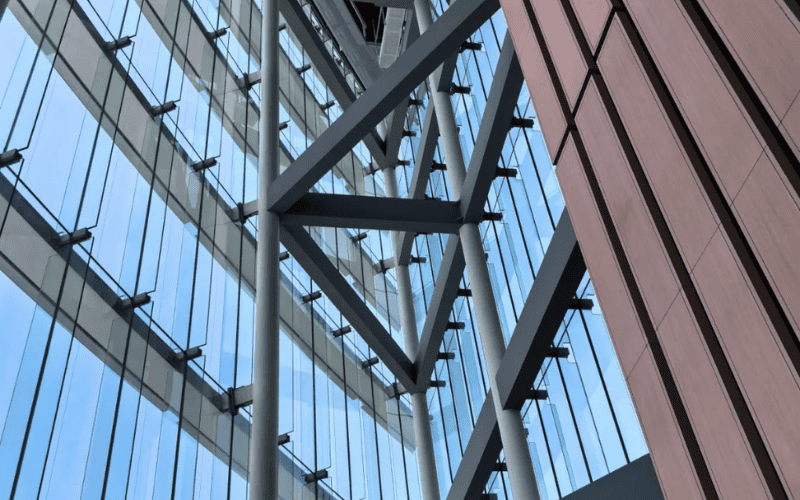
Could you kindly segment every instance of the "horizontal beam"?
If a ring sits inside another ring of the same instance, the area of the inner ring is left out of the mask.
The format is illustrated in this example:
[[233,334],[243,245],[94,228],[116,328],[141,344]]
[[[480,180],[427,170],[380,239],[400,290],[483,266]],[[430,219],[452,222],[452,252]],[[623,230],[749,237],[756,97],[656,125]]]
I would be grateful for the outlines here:
[[281,225],[281,242],[333,304],[403,386],[411,392],[415,390],[416,371],[413,364],[373,313],[306,230],[301,227]]
[[[315,68],[343,110],[348,109],[357,98],[348,83],[340,67],[335,62],[325,46],[319,35],[312,25],[310,20],[297,0],[280,0],[280,10],[290,28],[301,44],[305,52]],[[375,124],[367,129],[362,129],[362,140],[375,160],[380,165],[384,165],[386,160],[382,142],[375,129]],[[365,130],[370,131],[364,135]]]
[[292,165],[271,184],[268,194],[269,211],[284,212],[309,190],[346,154],[351,151],[364,136],[365,131],[375,127],[385,117],[448,57],[454,53],[466,39],[499,9],[498,0],[459,0],[459,9],[449,9],[396,60],[327,130],[302,153]]
[[430,380],[448,324],[449,317],[458,293],[459,284],[462,278],[465,267],[464,254],[458,236],[452,235],[448,239],[443,256],[441,265],[436,279],[433,293],[425,322],[422,329],[416,360],[419,391],[427,389],[423,384]]
[[562,500],[587,500],[613,498],[620,500],[633,500],[645,498],[649,500],[663,500],[663,494],[650,455],[646,454],[614,471],[565,496]]
[[480,126],[462,190],[462,214],[467,222],[479,223],[483,221],[484,206],[497,170],[501,155],[511,124],[510,118],[513,114],[524,80],[520,65],[509,32],[505,37]]
[[458,203],[433,200],[416,200],[348,195],[309,193],[304,195],[288,210],[280,216],[283,225],[329,227],[439,233],[457,233],[461,225],[461,215]]
[[504,409],[521,409],[529,394],[534,381],[551,349],[554,339],[576,293],[586,268],[568,213],[564,210],[524,306],[496,377],[500,399]]

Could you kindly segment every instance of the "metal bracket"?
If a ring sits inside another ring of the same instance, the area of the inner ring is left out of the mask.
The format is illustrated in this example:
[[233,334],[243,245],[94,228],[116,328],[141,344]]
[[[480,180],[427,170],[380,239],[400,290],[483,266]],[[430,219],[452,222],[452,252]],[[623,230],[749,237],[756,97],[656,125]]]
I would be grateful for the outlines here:
[[306,483],[310,483],[327,478],[328,478],[328,470],[323,469],[318,471],[307,474],[304,475],[304,480]]
[[202,347],[196,346],[183,351],[176,352],[174,357],[174,361],[179,362],[186,362],[197,358],[203,355]]
[[207,39],[212,40],[212,41],[226,34],[228,29],[228,28],[225,27],[206,34]]
[[548,352],[546,356],[556,358],[568,358],[570,354],[569,348],[563,347],[551,347]]
[[422,106],[424,105],[424,101],[421,99],[411,98],[410,97],[408,102],[409,106]]
[[407,392],[405,389],[396,382],[386,387],[385,391],[387,395],[387,399],[396,399]]
[[104,50],[110,52],[130,46],[132,42],[131,36],[126,36],[112,41],[106,42],[103,46]]
[[289,443],[291,439],[290,440],[290,436],[287,432],[278,436],[278,441],[277,439],[278,446],[281,446]]
[[282,261],[287,260],[290,256],[289,252],[288,251],[284,251],[279,254],[279,262]]
[[494,465],[494,471],[497,472],[506,472],[508,471],[507,464],[506,462],[496,462]]
[[472,295],[472,291],[468,289],[459,288],[457,291],[457,297],[471,297]]
[[439,170],[443,171],[446,170],[446,164],[442,163],[434,162],[432,162],[431,167],[431,172]]
[[320,109],[323,111],[324,111],[332,107],[336,104],[336,100],[332,100],[320,105]]
[[398,160],[397,165],[398,166],[409,166],[411,165],[411,161],[409,160]]
[[383,259],[379,261],[376,265],[376,272],[382,274],[395,267],[394,258],[386,258],[388,259]]
[[499,177],[514,178],[517,176],[518,170],[513,168],[507,168],[497,167],[495,173],[495,177]]
[[439,360],[454,360],[456,356],[454,352],[439,352],[437,356],[438,361]]
[[83,228],[72,232],[72,233],[59,234],[56,238],[56,244],[61,247],[68,245],[78,244],[88,240],[92,237],[91,231],[87,228]]
[[195,172],[199,172],[217,165],[217,161],[216,158],[209,158],[193,163],[191,166]]
[[278,30],[279,32],[284,30],[286,29],[286,25],[285,23],[281,23],[279,26]]
[[484,212],[483,216],[483,220],[486,221],[502,221],[503,217],[502,213],[494,212]]
[[410,263],[413,264],[423,264],[427,262],[427,258],[425,257],[410,256]]
[[533,400],[547,400],[548,398],[548,394],[547,390],[541,390],[531,389],[530,393],[529,394],[526,399]]
[[463,322],[447,322],[446,327],[447,330],[460,330],[465,328],[465,323]]
[[[234,223],[244,224],[249,218],[257,214],[257,210],[250,212],[245,212],[245,204],[241,203],[237,203],[236,207],[232,209],[227,211],[228,215],[229,215]],[[252,210],[253,205],[251,201],[250,203],[246,204],[251,208],[248,209]]]
[[322,295],[321,291],[316,291],[309,294],[302,296],[302,298],[301,299],[303,303],[307,303],[318,299],[322,297]]
[[12,165],[22,160],[22,156],[18,149],[12,149],[0,154],[0,168]]
[[466,42],[463,42],[459,50],[460,54],[461,53],[467,50],[480,51],[483,47],[482,43],[476,42],[464,41]]
[[416,137],[416,135],[417,135],[415,131],[405,130],[403,130],[402,135],[402,137]]
[[442,380],[432,380],[429,387],[436,388],[442,388],[446,387],[446,381]]
[[281,131],[289,127],[289,123],[288,119],[287,121],[281,122],[278,127],[278,130]]
[[160,105],[154,106],[150,111],[151,116],[156,117],[161,115],[172,111],[176,109],[177,105],[176,106],[176,101],[171,101]]
[[459,94],[470,94],[471,92],[471,87],[469,86],[461,86],[454,83],[452,83],[449,91],[450,95]]
[[307,71],[312,68],[312,65],[311,64],[307,64],[303,66],[296,69],[297,74],[301,74]]
[[374,365],[378,363],[380,359],[376,356],[377,357],[373,357],[361,362],[361,368],[365,369]]
[[122,299],[118,302],[119,308],[124,310],[138,308],[150,303],[151,299],[148,293],[142,293],[134,296],[130,298]]
[[580,310],[591,310],[594,305],[592,299],[582,299],[574,298],[570,300],[569,309]]
[[261,71],[257,71],[247,74],[243,75],[240,80],[240,85],[246,90],[250,89],[257,84],[261,82]]
[[514,116],[511,120],[511,127],[522,128],[533,128],[534,124],[534,120],[529,118],[523,118]]
[[367,232],[363,232],[351,237],[351,241],[355,243],[363,240],[367,238],[368,237],[368,233]]
[[331,332],[333,337],[336,338],[343,336],[352,331],[351,326],[348,325]]
[[238,414],[238,409],[253,404],[253,387],[251,383],[250,385],[241,386],[236,388],[228,388],[225,395],[222,396],[221,410],[224,412],[229,412],[234,415]]

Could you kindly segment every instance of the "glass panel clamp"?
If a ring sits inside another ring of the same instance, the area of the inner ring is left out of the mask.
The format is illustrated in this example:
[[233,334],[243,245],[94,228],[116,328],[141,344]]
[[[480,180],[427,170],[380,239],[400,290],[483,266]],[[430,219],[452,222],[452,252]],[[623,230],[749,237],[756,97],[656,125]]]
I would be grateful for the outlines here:
[[60,247],[69,245],[78,244],[91,239],[92,235],[91,231],[87,228],[82,228],[70,233],[59,234],[55,238],[55,243]]
[[411,98],[410,97],[408,102],[409,106],[422,106],[424,105],[424,101],[421,99]]
[[534,124],[534,120],[529,118],[523,118],[514,116],[511,120],[511,127],[522,128],[533,128]]
[[285,445],[289,443],[291,439],[290,440],[290,436],[287,432],[278,436],[278,440],[277,441],[279,446]]
[[249,73],[244,74],[237,82],[240,86],[246,90],[250,89],[257,84],[261,82],[261,74],[260,70],[255,72]]
[[437,356],[438,361],[439,360],[454,360],[456,356],[454,352],[439,352]]
[[233,209],[226,211],[234,223],[243,224],[251,217],[257,214],[257,204],[253,202],[248,202],[247,204],[239,203]]
[[446,381],[442,380],[432,380],[430,383],[430,387],[435,388],[442,388],[446,387]]
[[229,412],[234,415],[238,415],[238,409],[253,404],[253,387],[251,383],[250,385],[241,386],[236,388],[231,387],[224,393],[216,397],[219,409],[223,412]]
[[378,262],[375,266],[376,272],[382,274],[393,268],[394,268],[395,264],[393,256],[392,258],[383,259]]
[[316,291],[309,294],[302,296],[302,298],[301,299],[303,303],[308,303],[318,299],[322,297],[322,295],[321,291]]
[[295,68],[297,73],[300,74],[301,74],[307,71],[312,68],[312,65],[311,64],[307,64],[298,68]]
[[410,263],[413,264],[423,264],[427,262],[427,257],[410,256]]
[[365,360],[361,362],[361,368],[365,369],[374,365],[378,363],[380,358],[376,357],[372,357],[372,358]]
[[439,163],[434,161],[431,165],[431,172],[439,170],[443,171],[446,170],[446,164],[442,163]]
[[125,36],[113,41],[105,42],[103,46],[104,50],[111,52],[130,46],[132,44],[132,40],[131,36]]
[[175,353],[173,360],[178,363],[185,362],[201,357],[203,354],[202,348],[200,346],[196,346],[186,350],[182,350]]
[[458,94],[462,94],[466,95],[471,93],[471,87],[469,86],[461,86],[454,83],[452,83],[450,88],[449,91],[450,95]]
[[22,160],[22,156],[18,149],[11,149],[0,154],[0,168],[12,165]]
[[279,32],[284,30],[286,29],[286,25],[285,23],[281,23],[279,26],[278,30]]
[[481,44],[483,43],[466,41],[462,43],[462,44],[459,51],[460,53],[465,51],[468,50],[478,51],[482,50],[483,45]]
[[509,168],[497,167],[495,171],[495,177],[515,178],[517,176],[518,170],[513,168]]
[[332,107],[336,104],[336,100],[332,100],[320,105],[320,109],[324,111]]
[[331,332],[333,337],[336,338],[343,336],[352,331],[351,326],[348,325]]
[[494,465],[494,471],[497,472],[506,472],[508,471],[507,464],[508,463],[502,462],[496,462]]
[[166,103],[152,107],[150,111],[151,116],[156,117],[174,110],[177,108],[176,101],[171,101]]
[[569,348],[565,347],[550,347],[546,355],[547,357],[560,358],[568,358],[570,354]]
[[526,399],[533,400],[548,400],[548,394],[547,390],[530,389],[531,390]]
[[278,130],[281,131],[289,127],[289,123],[288,119],[287,121],[281,122],[278,127]]
[[[481,500],[498,500],[498,495],[495,493],[485,493],[480,496]],[[527,427],[526,430],[527,432]]]
[[217,165],[217,161],[216,158],[208,158],[192,164],[191,167],[195,172],[199,172]]
[[592,310],[594,304],[592,299],[586,299],[572,298],[569,305],[569,309],[580,310]]
[[307,484],[327,478],[328,478],[328,470],[323,469],[323,470],[318,471],[306,474],[303,476],[304,480]]
[[214,40],[225,35],[226,34],[228,29],[227,27],[224,27],[211,32],[210,32],[206,34],[207,39],[212,40]]
[[118,307],[123,310],[134,309],[149,304],[151,300],[149,293],[141,293],[129,298],[124,299],[120,299],[118,303]]
[[461,330],[465,328],[465,323],[463,322],[453,322],[451,321],[446,323],[446,330]]
[[351,241],[356,242],[362,241],[368,237],[368,233],[367,232],[363,232],[351,237]]
[[462,288],[459,288],[457,292],[457,297],[470,297],[473,295],[472,294],[471,290]]
[[289,252],[288,251],[284,251],[279,254],[279,261],[283,261],[288,259],[290,256]]
[[503,216],[502,213],[494,212],[484,212],[483,217],[483,221],[502,221]]
[[398,160],[397,165],[398,166],[410,166],[411,164],[410,160]]
[[402,137],[416,137],[416,133],[415,131],[407,130],[404,129],[402,133]]

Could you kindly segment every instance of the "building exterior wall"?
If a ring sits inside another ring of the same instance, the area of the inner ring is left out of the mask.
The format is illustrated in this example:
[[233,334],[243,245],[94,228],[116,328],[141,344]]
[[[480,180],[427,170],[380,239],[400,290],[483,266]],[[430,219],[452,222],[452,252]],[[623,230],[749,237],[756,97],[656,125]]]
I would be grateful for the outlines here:
[[672,0],[657,2],[641,0],[503,0],[502,4],[551,158],[631,394],[637,408],[664,494],[669,498],[800,498],[800,438],[794,422],[800,406],[800,352],[798,339],[800,210],[796,113],[800,83],[797,60],[800,46],[800,8],[795,0],[754,1]]

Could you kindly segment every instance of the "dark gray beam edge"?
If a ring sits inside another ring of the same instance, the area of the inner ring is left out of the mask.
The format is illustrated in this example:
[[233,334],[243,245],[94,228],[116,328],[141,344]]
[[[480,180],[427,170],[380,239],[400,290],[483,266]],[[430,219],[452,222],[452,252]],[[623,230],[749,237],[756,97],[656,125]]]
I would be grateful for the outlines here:
[[513,114],[524,80],[520,65],[509,33],[507,33],[503,45],[480,126],[462,190],[462,214],[466,222],[479,223],[483,221],[483,211],[510,127],[510,118]]
[[483,405],[446,499],[449,500],[463,500],[480,498],[483,491],[493,471],[502,447],[500,436],[490,390]]
[[523,309],[502,361],[501,367],[496,375],[497,386],[504,409],[521,409],[546,357],[573,298],[586,271],[585,265],[568,213],[564,210]]
[[565,496],[562,500],[584,500],[607,499],[634,500],[640,499],[655,500],[663,500],[663,494],[650,455],[646,454],[599,479]]
[[452,235],[448,239],[438,274],[435,283],[434,290],[424,325],[421,334],[416,360],[418,389],[425,390],[433,372],[444,336],[452,308],[458,293],[458,289],[465,267],[465,260],[460,240],[456,235]]
[[415,367],[378,319],[372,312],[305,229],[298,227],[281,225],[281,242],[330,300],[403,386],[410,391],[415,391]]
[[282,225],[350,228],[439,233],[457,233],[461,225],[461,214],[458,203],[432,200],[412,200],[400,198],[391,198],[313,193],[309,193],[302,196],[298,202],[280,216]]
[[[280,10],[292,31],[301,43],[305,52],[343,110],[348,109],[357,98],[349,86],[344,75],[329,53],[324,44],[297,0],[280,0]],[[367,134],[366,129],[362,129],[362,136],[358,140],[363,140],[370,153],[379,165],[384,165],[386,160],[382,143],[373,125]]]
[[[585,267],[569,217],[565,209],[560,220],[533,285],[526,301],[497,376],[498,386],[501,391],[510,392],[510,387],[525,386],[527,395],[545,359],[551,352],[549,348],[539,349],[539,344],[551,345],[559,326],[567,311],[569,300],[575,293],[585,272]],[[485,401],[456,474],[447,500],[463,500],[478,498],[489,478],[499,455],[501,444],[491,391]],[[501,379],[512,385],[500,385]],[[544,309],[546,314],[537,314]]]
[[428,30],[410,47],[326,130],[297,159],[269,188],[269,210],[280,213],[285,211],[307,192],[348,152],[352,150],[364,136],[365,131],[374,127],[411,92],[449,56],[453,54],[465,40],[499,9],[499,0],[459,0],[459,8],[446,10]]

